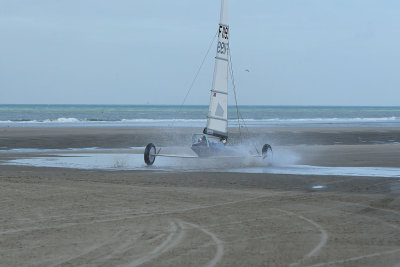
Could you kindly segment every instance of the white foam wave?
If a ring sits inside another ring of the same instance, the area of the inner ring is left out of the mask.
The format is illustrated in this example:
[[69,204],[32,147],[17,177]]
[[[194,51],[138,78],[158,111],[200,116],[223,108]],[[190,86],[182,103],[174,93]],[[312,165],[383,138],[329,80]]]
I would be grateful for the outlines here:
[[143,123],[150,122],[148,123],[161,122],[199,122],[206,122],[206,119],[122,119],[121,122],[130,122],[135,123],[135,122],[139,123]]
[[400,120],[400,118],[396,117],[383,117],[381,118],[307,118],[285,119],[278,118],[266,119],[245,119],[245,121],[250,122],[323,122],[321,123],[330,122],[370,122],[389,121],[393,121]]
[[[0,121],[0,124],[18,125],[19,124],[90,124],[88,125],[101,124],[143,125],[166,126],[177,124],[180,126],[188,125],[189,126],[203,126],[207,119],[150,119],[144,118],[115,120],[115,121],[96,119],[81,119],[70,117],[62,117],[55,119],[33,120],[10,120]],[[367,118],[357,118],[359,117],[351,118],[294,118],[288,119],[284,118],[256,119],[252,118],[243,120],[250,125],[255,125],[272,124],[276,125],[293,124],[305,124],[309,123],[314,124],[336,124],[340,123],[344,124],[355,123],[383,123],[387,122],[392,123],[400,123],[400,117],[396,117]],[[229,121],[230,125],[237,125],[237,119],[230,119]]]
[[42,122],[47,123],[72,123],[85,122],[76,118],[58,118],[54,120],[45,120]]
[[45,124],[52,123],[82,123],[87,121],[80,120],[76,118],[58,118],[56,119],[48,119],[40,121],[38,120],[19,120],[13,121],[9,120],[5,121],[0,121],[0,123],[5,124],[40,124],[47,123]]

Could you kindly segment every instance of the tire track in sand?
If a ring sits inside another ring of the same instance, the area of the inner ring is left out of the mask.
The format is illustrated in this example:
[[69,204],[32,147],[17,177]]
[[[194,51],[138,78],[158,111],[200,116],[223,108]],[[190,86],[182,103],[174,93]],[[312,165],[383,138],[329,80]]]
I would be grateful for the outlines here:
[[[58,229],[83,225],[89,225],[97,223],[106,223],[124,220],[161,215],[182,214],[188,212],[217,207],[225,206],[262,199],[270,196],[270,194],[266,194],[252,198],[248,198],[240,200],[234,201],[229,201],[215,204],[207,205],[202,205],[195,207],[186,208],[178,210],[170,210],[159,212],[148,212],[133,214],[128,215],[123,213],[120,214],[119,215],[126,215],[118,218],[112,218],[100,219],[103,217],[110,217],[110,215],[102,216],[87,222],[68,222],[53,226],[47,226],[43,227],[37,226],[30,226],[21,228],[4,230],[5,231],[0,231],[0,235],[9,234],[13,234],[21,232],[26,232],[40,230]],[[91,219],[91,216],[86,217]],[[119,214],[112,215],[114,216]]]
[[178,227],[175,222],[171,222],[170,224],[169,233],[170,233],[167,237],[160,245],[155,248],[148,254],[144,255],[141,257],[130,262],[131,263],[119,265],[120,266],[138,266],[142,264],[152,260],[158,257],[162,254],[166,252],[174,247],[180,243],[183,238],[185,231],[183,226],[181,222],[178,221]]
[[[100,243],[95,244],[91,246],[81,249],[81,253],[79,255],[73,256],[67,259],[62,259],[64,260],[54,263],[52,263],[48,266],[57,266],[65,264],[70,263],[70,262],[83,257],[101,248],[106,246],[119,239],[119,237],[123,231],[119,231],[106,240]],[[42,265],[46,265],[46,261],[45,262],[41,262],[38,264]],[[31,264],[33,263],[32,261]]]
[[379,252],[361,256],[354,257],[346,259],[336,260],[338,261],[333,261],[322,263],[317,264],[313,265],[309,265],[308,267],[318,267],[332,265],[341,264],[350,262],[364,259],[374,257],[391,254],[395,253],[400,252],[400,249],[395,249],[397,250],[390,250]]
[[[357,256],[345,259],[331,261],[324,263],[320,263],[312,265],[309,265],[309,267],[325,266],[345,263],[379,256],[388,255],[395,253],[400,252],[400,249],[396,249],[392,250],[387,250],[379,252],[369,254],[361,256]],[[335,202],[349,206],[354,206],[375,211],[379,211],[389,213],[396,215],[400,214],[398,211],[384,208],[376,207],[367,204],[338,200],[332,200],[330,201]],[[356,214],[362,217],[366,217],[372,220],[375,220],[388,225],[395,229],[399,230],[400,226],[391,222],[387,222],[387,221],[379,217],[366,214]],[[289,266],[294,266],[300,264],[303,259],[295,263],[293,263]],[[354,212],[347,211],[343,211],[347,213],[351,214]],[[400,267],[400,262],[399,264],[394,267]],[[314,213],[314,211],[310,211],[312,212],[307,213]],[[335,207],[331,209],[336,209]]]
[[218,261],[222,258],[224,251],[224,247],[222,241],[213,233],[204,228],[203,228],[198,225],[186,222],[182,222],[185,224],[197,229],[201,231],[207,235],[211,237],[216,246],[216,253],[213,259],[206,264],[205,266],[210,267],[212,267],[216,265]]
[[306,259],[311,257],[317,253],[322,247],[324,247],[327,242],[328,238],[328,234],[323,227],[314,221],[301,215],[299,215],[295,213],[289,211],[276,208],[273,208],[273,210],[276,210],[286,214],[290,216],[294,216],[302,220],[307,222],[317,228],[320,233],[321,237],[320,236],[320,241],[310,252],[303,256],[303,258],[296,262],[290,264],[289,266],[296,266]]
[[173,222],[170,223],[169,234],[164,242],[163,242],[149,253],[139,258],[134,260],[127,264],[123,264],[118,266],[138,266],[145,263],[155,259],[161,255],[177,246],[182,240],[184,236],[185,232],[185,225],[198,230],[209,236],[213,241],[216,248],[215,256],[204,266],[211,267],[215,266],[222,257],[224,252],[223,242],[213,233],[204,228],[192,223],[187,222],[179,220],[177,220],[177,223]]

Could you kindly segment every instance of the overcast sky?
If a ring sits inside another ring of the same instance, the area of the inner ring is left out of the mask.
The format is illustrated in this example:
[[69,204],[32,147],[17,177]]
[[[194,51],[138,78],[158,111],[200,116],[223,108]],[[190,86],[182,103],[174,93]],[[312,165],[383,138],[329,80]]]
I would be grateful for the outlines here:
[[[219,20],[220,0],[203,0],[199,1],[183,0],[118,0],[114,1],[96,0],[0,0],[0,104],[181,104],[200,64],[216,32]],[[239,104],[260,105],[400,105],[400,1],[396,0],[247,0],[230,0],[230,44]],[[208,104],[216,47],[215,43],[187,100],[186,104]]]

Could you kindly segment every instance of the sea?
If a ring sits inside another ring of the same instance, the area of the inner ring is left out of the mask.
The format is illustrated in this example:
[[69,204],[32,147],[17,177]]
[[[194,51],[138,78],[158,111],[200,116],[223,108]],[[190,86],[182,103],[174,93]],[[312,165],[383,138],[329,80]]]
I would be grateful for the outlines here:
[[[0,105],[0,127],[126,127],[204,127],[209,107],[205,105],[187,105],[183,106],[167,105]],[[333,127],[337,126],[352,127],[400,127],[400,106],[389,107],[361,106],[239,106],[237,110],[235,106],[229,106],[228,110],[229,126],[234,127],[240,126],[255,127],[287,127],[294,126]]]

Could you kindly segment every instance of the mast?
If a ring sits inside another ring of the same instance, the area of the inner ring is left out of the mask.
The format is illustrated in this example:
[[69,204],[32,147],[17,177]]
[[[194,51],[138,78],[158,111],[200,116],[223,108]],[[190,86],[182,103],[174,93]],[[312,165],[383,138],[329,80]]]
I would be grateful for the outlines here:
[[205,134],[217,136],[226,140],[228,137],[227,129],[228,125],[228,119],[227,115],[228,111],[228,84],[229,42],[228,8],[228,0],[221,0],[221,8],[220,21],[218,29],[218,40],[216,58],[215,56],[214,74],[211,92],[208,116],[207,117],[207,124],[203,131]]

